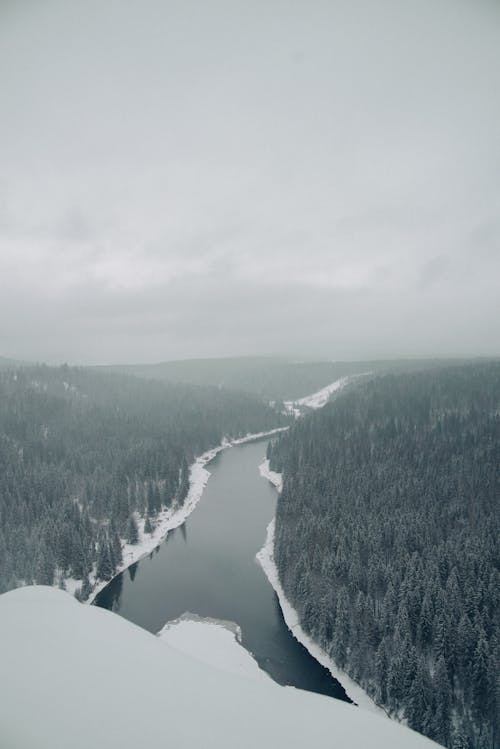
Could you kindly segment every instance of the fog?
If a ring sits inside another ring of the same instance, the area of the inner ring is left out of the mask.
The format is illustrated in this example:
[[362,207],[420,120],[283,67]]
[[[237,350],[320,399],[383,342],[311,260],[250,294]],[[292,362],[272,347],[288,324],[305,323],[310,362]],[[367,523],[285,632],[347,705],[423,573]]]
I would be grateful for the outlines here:
[[145,362],[188,357],[278,353],[336,358],[500,354],[500,5],[492,0],[358,0],[238,2],[51,0],[2,1],[0,11],[0,355],[57,362]]

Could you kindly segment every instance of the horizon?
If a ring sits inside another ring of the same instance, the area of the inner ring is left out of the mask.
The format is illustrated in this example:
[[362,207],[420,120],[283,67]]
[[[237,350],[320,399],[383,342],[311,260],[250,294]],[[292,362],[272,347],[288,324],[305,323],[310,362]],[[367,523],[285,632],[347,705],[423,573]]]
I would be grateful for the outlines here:
[[179,359],[167,359],[152,361],[88,362],[64,360],[58,361],[27,359],[18,359],[0,354],[0,363],[5,362],[10,363],[14,366],[43,366],[59,368],[64,366],[79,368],[122,368],[157,367],[162,365],[213,362],[232,362],[249,360],[267,362],[271,361],[289,364],[332,364],[402,362],[432,362],[437,361],[455,363],[485,361],[494,361],[500,358],[500,353],[496,354],[475,354],[467,355],[453,354],[447,355],[431,354],[422,356],[416,355],[405,355],[389,357],[380,356],[374,357],[335,358],[278,354],[245,354],[230,356],[212,356],[200,357],[196,356]]

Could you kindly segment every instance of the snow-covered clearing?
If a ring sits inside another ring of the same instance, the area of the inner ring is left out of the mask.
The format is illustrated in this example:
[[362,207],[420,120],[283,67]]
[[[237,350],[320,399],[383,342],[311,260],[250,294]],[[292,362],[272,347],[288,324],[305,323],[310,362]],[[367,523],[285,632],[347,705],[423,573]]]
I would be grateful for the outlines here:
[[369,372],[346,376],[337,380],[314,393],[295,400],[284,401],[284,404],[286,412],[292,414],[297,418],[303,415],[304,409],[318,409],[324,407],[333,393],[343,388],[353,380],[371,374]]
[[336,391],[344,387],[351,378],[349,377],[344,377],[326,386],[320,390],[312,394],[293,401],[285,401],[284,404],[287,411],[295,414],[298,407],[300,413],[300,407],[315,409],[323,407],[328,401],[331,395]]
[[[276,434],[288,429],[288,427],[280,427],[269,431],[251,434],[230,441],[225,440],[218,446],[207,451],[197,458],[190,467],[189,490],[183,505],[177,508],[163,510],[157,517],[155,527],[150,535],[144,532],[145,519],[141,518],[136,514],[139,533],[139,543],[134,545],[122,541],[122,549],[123,563],[116,569],[115,576],[137,561],[151,553],[166,537],[168,532],[182,525],[194,509],[201,498],[205,487],[211,474],[205,467],[223,450],[252,441]],[[96,580],[95,575],[91,579],[94,588],[88,599],[89,604],[93,601],[98,593],[109,584],[109,580]],[[82,582],[70,578],[65,580],[66,588],[72,594]]]
[[[73,597],[57,589],[40,586],[16,589],[0,596],[0,661],[3,670],[0,685],[0,745],[9,749],[137,749],[141,747],[192,749],[252,749],[270,747],[277,749],[363,749],[430,749],[438,745],[402,726],[336,700],[300,690],[281,687],[268,678],[257,679],[214,666],[171,647],[168,643],[105,609],[80,605]],[[233,637],[230,647],[239,647]],[[219,654],[224,658],[222,643]]]

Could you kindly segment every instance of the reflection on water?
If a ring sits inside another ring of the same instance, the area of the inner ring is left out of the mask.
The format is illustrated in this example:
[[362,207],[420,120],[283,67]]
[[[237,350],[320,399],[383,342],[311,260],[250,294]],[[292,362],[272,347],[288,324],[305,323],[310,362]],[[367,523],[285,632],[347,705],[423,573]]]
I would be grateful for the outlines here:
[[133,582],[135,579],[138,569],[139,563],[137,562],[132,564],[128,567],[128,571],[130,578],[130,580]]
[[112,580],[99,596],[105,594],[106,603],[108,604],[104,607],[119,613],[121,604],[121,598],[123,586],[123,573]]
[[199,505],[189,519],[189,537],[186,522],[170,534],[155,552],[134,565],[113,580],[96,598],[95,604],[110,609],[152,632],[158,632],[167,621],[177,618],[187,611],[206,617],[217,618],[237,622],[242,629],[242,643],[254,656],[259,665],[278,682],[348,700],[342,687],[295,639],[286,626],[277,597],[254,557],[265,540],[267,526],[274,514],[276,499],[275,489],[258,475],[258,465],[264,458],[267,440],[232,448],[220,454],[210,465],[211,476]]

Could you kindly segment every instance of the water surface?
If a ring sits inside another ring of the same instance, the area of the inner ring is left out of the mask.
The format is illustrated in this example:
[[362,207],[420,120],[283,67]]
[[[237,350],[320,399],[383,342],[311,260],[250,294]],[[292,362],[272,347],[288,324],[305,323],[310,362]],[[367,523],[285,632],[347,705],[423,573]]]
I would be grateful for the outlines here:
[[307,651],[290,633],[284,621],[277,597],[255,558],[265,539],[267,526],[274,514],[277,496],[275,489],[259,475],[258,467],[264,458],[267,441],[260,441],[231,448],[219,454],[208,467],[212,474],[196,509],[182,526],[171,532],[157,550],[116,577],[96,598],[95,604],[112,610],[138,625],[154,633],[158,632],[166,622],[189,612],[202,616],[230,620],[238,623],[242,631],[242,643],[253,655],[261,667],[277,682],[347,700],[343,687]]

